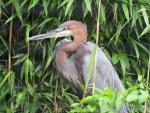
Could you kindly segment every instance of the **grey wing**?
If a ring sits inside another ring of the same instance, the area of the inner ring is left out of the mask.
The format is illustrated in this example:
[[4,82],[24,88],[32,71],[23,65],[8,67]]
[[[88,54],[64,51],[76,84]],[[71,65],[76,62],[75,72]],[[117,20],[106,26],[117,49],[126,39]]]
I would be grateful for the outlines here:
[[75,65],[75,58],[73,54],[69,59],[64,62],[64,66],[63,71],[60,71],[64,77],[76,86],[81,85],[79,84],[84,84],[80,82],[82,82],[79,78],[79,74]]
[[[112,87],[114,89],[121,90],[125,89],[124,88],[118,75],[110,62],[104,53],[101,48],[98,47],[97,49],[96,64],[96,77],[95,84],[96,88],[98,88],[102,90],[108,87]],[[83,68],[82,66],[83,72],[83,78],[86,83],[87,79],[87,74],[89,66],[91,55],[94,50],[95,47],[97,47],[96,45],[90,42],[88,42],[86,46],[87,46],[87,47],[91,52],[91,54],[86,54],[83,59],[84,61]],[[92,84],[93,83],[94,73],[94,63],[92,66],[93,68],[91,73],[90,74],[90,79],[89,84]]]

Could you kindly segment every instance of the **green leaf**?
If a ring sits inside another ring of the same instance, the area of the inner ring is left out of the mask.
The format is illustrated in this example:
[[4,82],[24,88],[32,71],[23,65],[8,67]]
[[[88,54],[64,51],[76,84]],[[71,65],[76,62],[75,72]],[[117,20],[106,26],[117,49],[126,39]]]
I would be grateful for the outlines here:
[[143,17],[147,26],[149,26],[149,19],[148,15],[146,11],[146,9],[142,4],[141,8],[145,10],[142,10]]
[[25,54],[21,53],[16,55],[12,58],[17,58],[25,56]]
[[131,42],[135,50],[137,59],[139,59],[139,55],[140,57],[139,53],[138,46],[137,48],[136,41],[134,39],[130,38],[130,42]]
[[22,14],[21,7],[18,1],[19,0],[12,0],[12,1],[14,5],[18,16],[22,23]]
[[113,54],[112,59],[113,64],[117,64],[119,62],[119,58],[117,54]]
[[93,1],[89,0],[84,0],[84,4],[85,2],[86,7],[88,10],[88,12],[89,10],[91,14],[91,2]]
[[9,49],[6,42],[2,36],[0,34],[0,39],[4,45],[7,50],[9,51]]
[[150,25],[146,26],[145,28],[138,38],[139,39],[140,38],[147,33],[150,33]]
[[128,102],[137,101],[139,97],[139,93],[138,95],[139,92],[137,90],[133,90],[135,91],[130,92],[126,99],[127,101]]
[[30,85],[32,84],[27,83],[27,87],[28,91],[30,94],[30,95],[34,96],[35,93],[35,89]]
[[44,69],[44,72],[50,64],[52,60],[52,56],[50,55],[49,55],[46,65]]
[[65,17],[67,15],[70,9],[73,4],[74,0],[69,0],[67,4],[67,6],[65,12]]
[[24,102],[26,93],[25,91],[21,92],[17,95],[16,103],[16,107],[17,107]]
[[29,5],[28,10],[29,10],[35,6],[39,1],[40,0],[31,0]]
[[147,90],[145,91],[141,90],[140,93],[141,93],[139,97],[139,102],[140,104],[145,102],[146,101],[147,101],[150,96],[149,92]]
[[9,71],[5,76],[5,78],[1,81],[0,82],[0,89],[2,86],[10,76],[14,75],[15,74],[11,71]]
[[146,53],[147,51],[147,54],[150,54],[148,49],[141,43],[137,42],[135,42],[138,46],[142,48]]
[[96,110],[96,106],[92,105],[94,106],[88,105],[87,104],[87,108],[90,112],[94,112]]
[[71,0],[63,0],[63,1],[58,8],[62,7],[63,6],[69,1]]
[[48,4],[47,0],[42,0],[44,9],[46,16],[48,15],[48,9],[47,9],[49,4]]
[[127,20],[129,20],[129,13],[127,5],[124,3],[123,2],[122,7],[123,11]]
[[[28,54],[23,55],[25,56],[19,58],[13,65],[17,65],[21,63],[25,60],[26,60],[26,59],[28,56]],[[18,57],[18,56],[17,55],[17,57]]]
[[37,27],[42,27],[47,23],[52,20],[51,16],[50,18],[46,18],[43,22],[42,20],[42,24],[41,22],[40,25]]
[[6,24],[14,19],[17,15],[15,14],[13,15],[6,20],[4,24]]

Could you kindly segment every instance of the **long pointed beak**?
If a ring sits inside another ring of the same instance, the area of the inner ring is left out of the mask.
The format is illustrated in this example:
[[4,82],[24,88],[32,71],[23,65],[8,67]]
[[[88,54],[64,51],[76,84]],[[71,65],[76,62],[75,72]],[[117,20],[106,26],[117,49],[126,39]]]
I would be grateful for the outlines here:
[[41,40],[49,38],[55,38],[59,37],[68,36],[72,35],[72,32],[69,30],[64,29],[64,27],[60,27],[56,29],[49,32],[45,34],[42,34],[30,37],[29,40],[29,41],[32,40]]

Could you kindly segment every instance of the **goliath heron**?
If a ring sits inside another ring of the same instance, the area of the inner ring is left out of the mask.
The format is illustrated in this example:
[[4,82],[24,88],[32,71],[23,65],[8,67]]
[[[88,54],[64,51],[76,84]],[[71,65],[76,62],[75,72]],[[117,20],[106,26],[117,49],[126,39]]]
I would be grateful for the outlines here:
[[[88,67],[89,67],[91,55],[94,50],[94,48],[97,47],[97,52],[96,61],[96,74],[95,87],[100,89],[102,90],[108,87],[110,87],[115,90],[123,91],[124,89],[120,79],[119,79],[118,75],[110,62],[104,53],[101,48],[98,47],[94,43],[90,42],[86,42],[87,40],[87,29],[85,25],[78,21],[75,21],[71,20],[73,21],[68,21],[62,24],[56,29],[49,32],[48,33],[35,36],[29,38],[29,40],[42,40],[48,38],[58,37],[69,36],[73,36],[74,40],[73,41],[69,40],[61,40],[56,46],[55,60],[56,68],[63,76],[65,78],[75,85],[77,89],[81,89],[79,88],[78,88],[81,84],[85,84],[87,80]],[[89,85],[93,83],[94,75],[94,67],[90,75]],[[117,112],[120,113],[127,113],[127,106],[125,105]],[[91,94],[92,90],[92,88],[88,88],[88,94]]]

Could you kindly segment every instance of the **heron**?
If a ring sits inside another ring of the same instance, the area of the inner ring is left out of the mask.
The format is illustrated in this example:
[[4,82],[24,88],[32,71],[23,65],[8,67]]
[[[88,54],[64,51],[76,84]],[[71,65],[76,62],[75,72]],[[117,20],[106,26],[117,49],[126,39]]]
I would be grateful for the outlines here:
[[[87,42],[87,35],[88,37],[87,30],[87,26],[82,23],[78,21],[72,20],[68,21],[67,21],[62,24],[57,28],[45,34],[36,35],[29,38],[29,41],[34,40],[41,40],[49,38],[69,36],[73,36],[73,41],[71,40],[64,39],[60,41],[56,44],[55,61],[55,66],[57,70],[61,75],[75,86],[77,90],[81,90],[78,92],[82,92],[80,86],[85,84],[87,81],[88,75],[88,71],[90,63],[91,56],[94,50],[94,48],[98,48],[96,50],[96,59],[95,57],[96,63],[95,70],[94,69],[94,65],[92,65],[92,70],[90,74],[89,84],[93,84],[93,80],[96,88],[103,90],[106,88],[110,87],[115,90],[122,91],[124,91],[124,87],[116,71],[113,66],[109,60],[106,56],[102,49],[95,44],[91,42]],[[120,113],[128,113],[128,109],[126,104],[117,112]],[[92,89],[90,86],[87,90],[87,95],[91,95],[92,93]],[[94,79],[94,71],[95,71],[96,77],[95,82]]]

